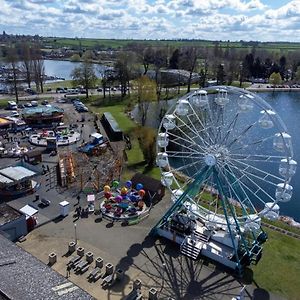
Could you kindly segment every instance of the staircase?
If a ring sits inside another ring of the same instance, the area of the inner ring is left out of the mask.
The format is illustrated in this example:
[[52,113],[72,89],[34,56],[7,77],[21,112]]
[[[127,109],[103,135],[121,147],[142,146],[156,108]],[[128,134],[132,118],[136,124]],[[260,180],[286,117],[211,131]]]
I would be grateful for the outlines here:
[[209,239],[209,237],[200,232],[196,231],[195,230],[192,236],[193,237],[186,237],[182,243],[180,247],[181,253],[186,256],[194,260],[196,260],[198,257],[202,249],[203,245],[207,243]]
[[195,239],[204,243],[207,243],[208,242],[210,237],[198,231],[194,231],[194,239]]

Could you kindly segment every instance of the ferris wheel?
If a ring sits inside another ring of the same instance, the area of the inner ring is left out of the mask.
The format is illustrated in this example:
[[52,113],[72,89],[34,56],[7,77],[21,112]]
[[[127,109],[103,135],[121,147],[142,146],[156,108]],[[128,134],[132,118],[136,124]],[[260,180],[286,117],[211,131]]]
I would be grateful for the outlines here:
[[173,206],[165,215],[160,223],[166,222],[169,217],[181,206],[185,209],[190,218],[200,219],[210,231],[219,228],[229,231],[231,235],[242,235],[250,232],[256,239],[261,230],[261,218],[272,220],[279,218],[280,204],[291,200],[293,188],[290,182],[296,171],[297,163],[293,158],[293,152],[291,138],[283,122],[271,106],[258,96],[242,89],[219,86],[195,91],[181,98],[170,108],[160,124],[157,142],[157,164],[160,168],[162,177],[162,183],[170,189],[172,193]]

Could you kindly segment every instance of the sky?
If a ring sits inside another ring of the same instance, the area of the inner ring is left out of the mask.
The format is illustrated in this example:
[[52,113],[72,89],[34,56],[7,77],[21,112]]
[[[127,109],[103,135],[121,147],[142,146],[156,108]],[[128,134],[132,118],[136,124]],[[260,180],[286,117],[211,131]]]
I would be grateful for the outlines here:
[[199,39],[241,41],[281,41],[300,42],[300,0],[161,0],[0,0],[0,30],[12,34],[23,34],[66,37],[124,39]]

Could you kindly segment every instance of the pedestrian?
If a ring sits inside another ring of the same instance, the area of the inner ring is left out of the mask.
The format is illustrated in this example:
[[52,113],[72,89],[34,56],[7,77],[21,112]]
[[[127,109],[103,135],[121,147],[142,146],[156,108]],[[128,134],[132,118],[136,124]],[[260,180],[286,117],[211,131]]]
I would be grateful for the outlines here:
[[50,172],[50,168],[48,164],[47,167],[47,172]]

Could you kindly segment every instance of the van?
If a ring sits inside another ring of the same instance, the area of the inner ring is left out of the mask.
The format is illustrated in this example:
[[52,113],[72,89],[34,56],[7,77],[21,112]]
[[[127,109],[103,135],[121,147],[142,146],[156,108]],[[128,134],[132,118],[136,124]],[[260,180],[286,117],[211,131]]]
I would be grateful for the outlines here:
[[17,110],[17,106],[16,102],[12,101],[8,101],[8,109],[11,110]]

